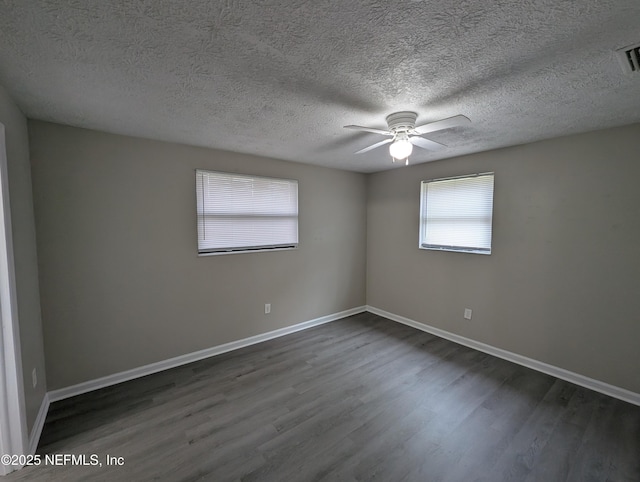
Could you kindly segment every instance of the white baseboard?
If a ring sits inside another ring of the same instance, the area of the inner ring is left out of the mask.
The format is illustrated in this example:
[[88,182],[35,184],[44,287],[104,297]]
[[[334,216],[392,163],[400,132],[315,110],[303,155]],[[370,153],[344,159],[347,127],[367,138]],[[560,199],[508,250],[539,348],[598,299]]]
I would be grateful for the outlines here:
[[367,305],[366,311],[375,314],[451,341],[506,360],[538,371],[575,384],[610,396],[636,405],[640,406],[640,394],[597,380],[536,360],[486,344],[424,324],[399,315],[395,314]]
[[29,454],[35,454],[50,403],[179,366],[276,338],[366,311],[435,335],[454,342],[570,382],[636,405],[640,406],[640,394],[618,387],[557,367],[455,334],[367,305],[354,308],[265,333],[169,359],[49,392],[44,397],[29,439]]
[[50,404],[49,394],[45,393],[38,413],[30,434],[29,439],[28,451],[27,454],[30,455],[34,455],[36,451],[41,435],[43,429]]
[[323,324],[366,311],[365,305],[321,317],[287,327],[224,344],[150,364],[67,387],[48,392],[48,402],[52,403],[61,400],[102,388],[190,363],[255,344]]

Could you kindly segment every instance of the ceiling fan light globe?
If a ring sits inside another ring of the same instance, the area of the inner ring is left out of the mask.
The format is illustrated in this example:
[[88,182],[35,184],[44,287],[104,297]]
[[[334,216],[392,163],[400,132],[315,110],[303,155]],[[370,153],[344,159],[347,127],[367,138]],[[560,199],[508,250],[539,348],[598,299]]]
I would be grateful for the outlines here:
[[390,145],[389,150],[391,156],[396,159],[404,159],[408,158],[411,154],[413,149],[413,145],[406,139],[400,139],[402,140],[397,140]]

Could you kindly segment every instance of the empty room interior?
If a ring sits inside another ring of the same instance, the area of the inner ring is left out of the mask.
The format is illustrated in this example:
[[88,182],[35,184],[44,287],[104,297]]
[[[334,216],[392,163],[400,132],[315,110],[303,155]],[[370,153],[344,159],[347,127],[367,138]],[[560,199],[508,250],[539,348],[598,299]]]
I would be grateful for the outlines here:
[[640,481],[640,4],[637,0],[525,1],[392,0],[388,1],[162,1],[8,0],[0,2],[0,355],[0,472],[6,480],[481,481]]

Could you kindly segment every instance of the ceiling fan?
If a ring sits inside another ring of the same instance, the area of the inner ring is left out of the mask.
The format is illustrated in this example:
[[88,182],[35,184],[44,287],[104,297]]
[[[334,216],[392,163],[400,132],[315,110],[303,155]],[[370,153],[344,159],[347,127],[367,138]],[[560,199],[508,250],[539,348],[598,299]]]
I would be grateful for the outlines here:
[[466,116],[458,115],[415,127],[417,113],[408,111],[402,111],[387,115],[386,120],[389,130],[384,130],[354,125],[343,126],[346,128],[390,136],[389,138],[357,151],[356,154],[364,153],[390,143],[389,150],[394,163],[397,160],[404,160],[408,165],[408,159],[412,152],[414,145],[421,148],[434,151],[440,150],[447,146],[420,136],[424,134],[462,125],[471,122]]

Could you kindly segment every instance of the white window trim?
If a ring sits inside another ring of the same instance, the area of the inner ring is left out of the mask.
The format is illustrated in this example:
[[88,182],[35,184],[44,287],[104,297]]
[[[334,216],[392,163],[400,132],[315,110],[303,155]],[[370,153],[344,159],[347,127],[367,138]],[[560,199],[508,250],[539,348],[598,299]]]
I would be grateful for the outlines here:
[[[477,173],[450,177],[430,179],[421,181],[420,200],[419,235],[418,245],[419,249],[433,251],[440,251],[466,253],[488,255],[492,255],[492,246],[487,249],[481,249],[469,247],[457,246],[435,245],[430,245],[423,242],[423,220],[426,216],[425,210],[427,204],[423,202],[424,196],[424,190],[426,185],[433,182],[461,179],[465,179],[483,176],[491,175],[495,177],[495,173],[491,171],[487,172]],[[493,200],[492,202],[492,212],[493,210]],[[493,214],[492,216],[492,226],[493,224]]]
[[[196,218],[198,238],[198,242],[197,257],[225,255],[281,251],[294,250],[298,248],[299,244],[299,238],[296,243],[287,244],[251,246],[245,246],[229,248],[218,248],[207,250],[201,250],[199,243],[200,229],[199,211],[198,206],[201,201],[197,198],[198,186],[196,186]],[[198,172],[218,174],[229,176],[236,176],[254,179],[267,179],[280,181],[293,182],[297,186],[298,180],[270,176],[266,176],[203,169],[195,169],[197,183]]]
[[240,254],[255,253],[268,252],[285,251],[294,250],[298,249],[299,244],[285,247],[280,246],[271,248],[263,248],[249,249],[251,248],[236,249],[224,251],[198,252],[197,255],[199,257],[214,256],[223,255]]

